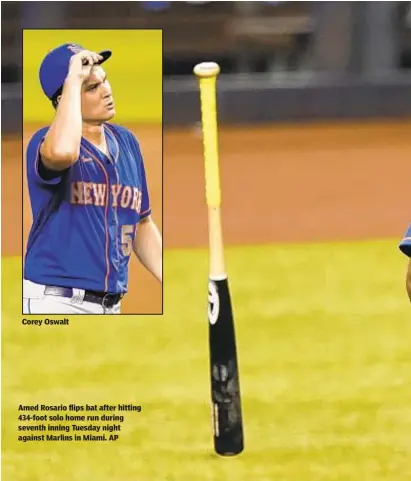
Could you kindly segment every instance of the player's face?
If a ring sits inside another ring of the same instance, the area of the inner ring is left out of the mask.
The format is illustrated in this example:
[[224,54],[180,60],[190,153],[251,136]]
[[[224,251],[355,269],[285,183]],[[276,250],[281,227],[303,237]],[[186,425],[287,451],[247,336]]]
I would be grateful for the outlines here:
[[114,101],[112,95],[112,91],[105,72],[99,65],[92,68],[92,69],[89,77],[84,81],[82,91],[82,116],[84,121],[93,122],[102,122],[110,120],[115,114],[115,110]]

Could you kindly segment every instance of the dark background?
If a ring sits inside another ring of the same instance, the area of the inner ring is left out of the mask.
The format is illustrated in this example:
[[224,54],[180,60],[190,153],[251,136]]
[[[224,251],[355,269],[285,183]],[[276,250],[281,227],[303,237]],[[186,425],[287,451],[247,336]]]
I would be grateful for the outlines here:
[[199,61],[212,60],[220,63],[222,72],[219,82],[219,111],[221,121],[228,123],[248,123],[299,120],[390,117],[403,117],[411,114],[411,15],[410,2],[325,2],[22,2],[2,2],[2,126],[4,131],[18,131],[21,96],[21,28],[162,28],[164,33],[164,120],[166,125],[183,125],[197,122],[199,118],[197,86],[192,74],[193,66]]

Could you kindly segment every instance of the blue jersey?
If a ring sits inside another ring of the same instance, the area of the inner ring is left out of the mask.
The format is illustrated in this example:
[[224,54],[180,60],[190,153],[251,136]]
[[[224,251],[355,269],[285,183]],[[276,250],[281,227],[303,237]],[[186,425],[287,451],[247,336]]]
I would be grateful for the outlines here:
[[24,278],[40,284],[116,293],[127,293],[128,275],[128,265],[139,220],[151,214],[144,164],[139,145],[134,135],[125,128],[111,124],[104,124],[104,128],[109,155],[105,154],[82,137],[79,158],[70,168],[50,178],[43,173],[39,151],[49,127],[37,131],[31,139],[27,148],[27,177],[33,218],[33,222],[28,239],[24,270]]

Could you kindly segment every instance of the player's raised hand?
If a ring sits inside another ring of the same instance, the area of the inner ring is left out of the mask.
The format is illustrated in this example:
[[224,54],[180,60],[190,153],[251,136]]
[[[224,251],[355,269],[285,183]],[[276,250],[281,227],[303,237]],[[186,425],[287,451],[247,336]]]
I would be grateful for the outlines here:
[[94,52],[86,50],[83,50],[77,54],[73,55],[70,60],[69,71],[69,76],[73,76],[79,78],[82,82],[90,75],[91,69],[94,65],[99,63],[103,58],[102,56]]

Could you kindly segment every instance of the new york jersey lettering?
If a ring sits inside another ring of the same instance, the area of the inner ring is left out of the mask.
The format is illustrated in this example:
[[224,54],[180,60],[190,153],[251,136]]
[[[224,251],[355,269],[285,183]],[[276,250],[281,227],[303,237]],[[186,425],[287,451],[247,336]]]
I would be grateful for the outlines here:
[[[93,205],[97,207],[105,207],[107,203],[106,188],[106,184],[78,181],[71,183],[71,203],[79,205]],[[111,195],[109,201],[110,205],[114,208],[120,206],[125,209],[130,209],[136,211],[139,215],[141,211],[141,205],[142,193],[137,187],[125,186],[119,184],[111,186]],[[120,202],[117,201],[120,197]]]

